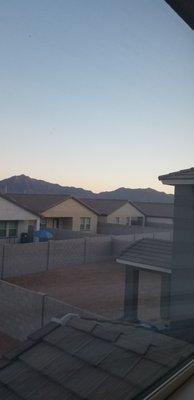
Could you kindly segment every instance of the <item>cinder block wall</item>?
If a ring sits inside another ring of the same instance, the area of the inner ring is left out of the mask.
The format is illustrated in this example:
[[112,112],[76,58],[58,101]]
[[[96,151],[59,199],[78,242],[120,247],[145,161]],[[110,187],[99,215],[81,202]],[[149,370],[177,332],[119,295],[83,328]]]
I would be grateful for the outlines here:
[[86,243],[85,252],[85,263],[110,260],[112,259],[112,240],[111,236],[107,236],[109,237],[99,237],[89,238],[85,239]]
[[66,265],[76,264],[80,264],[84,263],[84,255],[85,239],[67,239],[69,240],[53,241],[49,242],[49,261],[48,268],[50,269],[57,268],[61,268],[65,266]]
[[42,313],[43,301],[44,295],[40,293],[34,292],[0,280],[0,331],[1,331],[17,339],[25,339],[29,334],[38,329],[42,326],[42,320],[43,318]]
[[40,243],[19,244],[9,245],[4,245],[4,256],[2,269],[3,271],[1,277],[6,278],[14,276],[19,276],[31,273],[41,272],[46,270],[48,261],[48,242],[44,242]]

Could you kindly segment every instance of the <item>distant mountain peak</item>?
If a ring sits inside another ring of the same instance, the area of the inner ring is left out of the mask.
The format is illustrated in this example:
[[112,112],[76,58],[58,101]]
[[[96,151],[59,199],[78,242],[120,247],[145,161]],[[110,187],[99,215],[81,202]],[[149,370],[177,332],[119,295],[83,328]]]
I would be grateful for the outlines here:
[[82,198],[93,198],[127,200],[131,201],[148,202],[166,202],[170,203],[173,202],[173,195],[158,191],[151,188],[141,188],[133,189],[124,187],[120,187],[112,191],[106,191],[98,193],[95,193],[89,190],[86,190],[82,188],[63,186],[44,181],[44,180],[32,178],[24,174],[16,175],[0,181],[0,193],[8,193],[41,194],[60,194],[71,195],[75,197]]

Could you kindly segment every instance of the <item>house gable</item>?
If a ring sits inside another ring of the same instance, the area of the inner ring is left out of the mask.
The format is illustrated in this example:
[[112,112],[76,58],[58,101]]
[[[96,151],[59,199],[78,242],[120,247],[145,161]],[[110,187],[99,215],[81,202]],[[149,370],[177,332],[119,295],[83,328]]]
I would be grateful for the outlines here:
[[24,209],[18,205],[0,196],[0,219],[1,221],[16,220],[36,220],[39,218],[36,215]]

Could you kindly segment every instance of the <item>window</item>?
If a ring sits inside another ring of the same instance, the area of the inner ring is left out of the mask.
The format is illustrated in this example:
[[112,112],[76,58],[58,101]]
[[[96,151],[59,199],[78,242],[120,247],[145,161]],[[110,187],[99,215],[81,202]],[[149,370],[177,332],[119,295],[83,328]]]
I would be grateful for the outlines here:
[[2,221],[0,221],[0,238],[2,238],[6,237],[6,222]]
[[80,220],[80,230],[90,230],[91,228],[91,218],[87,217],[81,217]]
[[54,218],[53,221],[53,228],[59,228],[59,219],[58,218]]
[[120,218],[118,217],[116,217],[116,223],[119,224],[120,220]]
[[142,226],[143,224],[143,217],[131,217],[131,225],[138,225]]
[[7,225],[7,236],[10,237],[16,237],[17,235],[17,231],[18,225],[17,221],[11,221],[13,222],[8,222]]
[[12,237],[16,237],[17,235],[18,226],[18,222],[16,221],[0,221],[0,238]]

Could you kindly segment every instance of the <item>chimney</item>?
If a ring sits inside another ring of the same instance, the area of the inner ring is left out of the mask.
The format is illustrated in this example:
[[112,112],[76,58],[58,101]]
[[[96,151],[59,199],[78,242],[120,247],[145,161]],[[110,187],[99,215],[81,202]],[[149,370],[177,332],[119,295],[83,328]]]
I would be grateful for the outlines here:
[[174,224],[172,266],[171,288],[170,305],[170,330],[169,334],[194,343],[194,168],[180,171],[159,177],[159,179],[164,184],[175,186],[174,211]]

